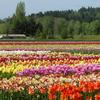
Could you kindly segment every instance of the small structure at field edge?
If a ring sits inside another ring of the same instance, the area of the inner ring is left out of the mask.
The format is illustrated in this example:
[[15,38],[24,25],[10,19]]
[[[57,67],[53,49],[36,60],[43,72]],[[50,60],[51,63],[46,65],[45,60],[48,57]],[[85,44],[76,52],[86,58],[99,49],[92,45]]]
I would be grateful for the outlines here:
[[6,39],[4,38],[8,39],[6,38],[11,39],[22,38],[26,38],[26,35],[22,34],[1,34],[0,37],[0,39]]

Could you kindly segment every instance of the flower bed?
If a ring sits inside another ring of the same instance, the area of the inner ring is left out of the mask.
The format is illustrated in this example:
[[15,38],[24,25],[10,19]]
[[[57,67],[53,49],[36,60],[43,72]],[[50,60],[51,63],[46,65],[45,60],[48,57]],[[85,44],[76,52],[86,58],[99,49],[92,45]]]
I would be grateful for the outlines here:
[[75,54],[64,52],[59,52],[53,51],[55,52],[50,51],[36,51],[31,49],[29,50],[20,50],[13,49],[11,50],[13,51],[9,50],[0,51],[0,100],[95,100],[100,100],[100,55],[98,54],[89,54],[73,53]]
[[65,42],[61,41],[63,42],[0,42],[0,50],[5,50],[9,51],[16,50],[33,51],[41,51],[45,50],[48,51],[46,50],[55,51],[64,51],[71,52],[69,51],[75,52],[79,51],[84,53],[85,51],[85,53],[88,52],[88,53],[91,52],[89,53],[93,52],[91,53],[99,52],[100,50],[100,42]]

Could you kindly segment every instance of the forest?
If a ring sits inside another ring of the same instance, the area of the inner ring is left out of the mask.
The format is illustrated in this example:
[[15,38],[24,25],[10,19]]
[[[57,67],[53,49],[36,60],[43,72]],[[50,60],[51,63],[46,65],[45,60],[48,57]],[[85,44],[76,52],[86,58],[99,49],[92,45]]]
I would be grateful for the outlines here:
[[100,10],[99,6],[98,8],[89,7],[87,8],[83,7],[77,10],[73,10],[71,9],[62,11],[56,10],[58,11],[50,11],[34,13],[31,14],[26,16],[25,7],[25,3],[23,2],[21,2],[17,4],[16,10],[13,16],[4,19],[0,19],[0,34],[7,34],[5,35],[12,34],[24,34],[28,37],[35,39],[71,39],[84,39],[84,37],[89,39],[89,37],[93,38],[94,40],[95,36],[97,38],[99,37],[100,39]]

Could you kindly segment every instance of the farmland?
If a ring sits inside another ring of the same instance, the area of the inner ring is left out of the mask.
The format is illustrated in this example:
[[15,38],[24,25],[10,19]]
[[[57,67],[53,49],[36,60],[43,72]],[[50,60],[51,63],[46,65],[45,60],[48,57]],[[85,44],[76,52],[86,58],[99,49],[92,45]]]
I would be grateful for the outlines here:
[[100,1],[98,0],[92,1],[86,0],[74,2],[70,0],[57,1],[55,0],[46,0],[42,1],[36,0],[11,0],[7,1],[1,0],[0,3],[1,4],[0,9],[0,68],[0,100],[100,100]]
[[0,100],[100,100],[100,42],[0,42]]

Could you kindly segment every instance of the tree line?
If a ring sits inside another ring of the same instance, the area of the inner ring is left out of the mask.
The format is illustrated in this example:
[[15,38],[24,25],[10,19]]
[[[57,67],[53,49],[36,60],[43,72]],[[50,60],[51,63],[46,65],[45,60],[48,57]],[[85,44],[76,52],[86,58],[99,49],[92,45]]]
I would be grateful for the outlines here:
[[77,36],[81,36],[79,37],[90,35],[100,35],[100,9],[99,7],[97,8],[88,7],[88,8],[83,7],[78,10],[74,10],[56,11],[51,11],[43,12],[45,13],[40,12],[36,14],[33,13],[33,14],[26,16],[25,11],[25,3],[23,2],[21,2],[17,5],[15,14],[11,17],[0,20],[0,33],[7,34],[24,34],[29,37],[31,37],[37,39],[63,39],[72,38],[72,39],[76,37]]

